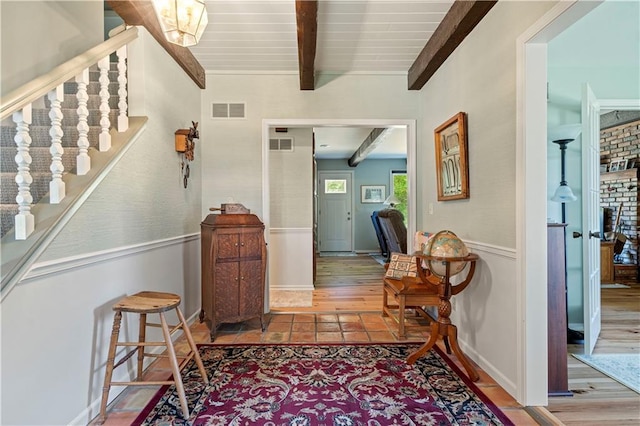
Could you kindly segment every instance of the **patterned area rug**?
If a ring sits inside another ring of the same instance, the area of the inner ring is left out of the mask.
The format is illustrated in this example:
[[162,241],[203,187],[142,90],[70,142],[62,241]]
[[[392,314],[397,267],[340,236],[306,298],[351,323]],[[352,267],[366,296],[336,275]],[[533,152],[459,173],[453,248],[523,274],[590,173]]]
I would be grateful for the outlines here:
[[174,387],[164,386],[136,419],[134,425],[325,425],[514,425],[472,382],[438,351],[431,351],[411,366],[404,361],[418,344],[389,344],[245,345],[200,345],[201,355],[211,380],[209,387],[204,385],[192,360],[183,373],[190,413],[190,419],[183,419]]
[[622,384],[627,387],[640,394],[640,354],[599,354],[593,355],[571,354],[576,358],[582,362],[592,367]]

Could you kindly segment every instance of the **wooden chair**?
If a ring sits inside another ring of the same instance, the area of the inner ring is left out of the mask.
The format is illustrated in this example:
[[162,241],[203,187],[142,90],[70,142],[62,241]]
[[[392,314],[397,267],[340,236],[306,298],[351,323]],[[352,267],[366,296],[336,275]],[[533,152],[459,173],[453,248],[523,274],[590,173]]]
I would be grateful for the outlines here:
[[[430,273],[423,269],[420,258],[416,257],[415,259],[418,272],[418,277],[404,276],[399,279],[385,277],[383,281],[383,316],[389,316],[395,319],[398,324],[398,332],[400,340],[406,338],[406,309],[413,309],[415,313],[431,322],[436,321],[436,319],[423,309],[427,306],[438,306],[440,299],[437,286],[432,284],[424,278]],[[448,350],[448,342],[445,343]]]
[[[194,340],[190,332],[189,327],[179,307],[181,300],[177,294],[143,291],[120,300],[113,307],[115,313],[108,355],[99,419],[101,423],[105,421],[109,391],[111,386],[150,385],[158,385],[175,384],[185,421],[189,416],[189,412],[180,370],[193,358],[206,385],[209,381]],[[144,356],[151,357],[168,357],[173,375],[173,380],[161,381],[142,381]],[[127,312],[140,314],[139,333],[139,338],[137,342],[119,342],[118,338],[122,316],[122,312]],[[113,382],[112,377],[114,369],[129,359],[137,352],[137,381]],[[181,328],[191,351],[185,355],[176,355],[172,340],[170,335]],[[145,341],[146,327],[158,327],[162,329],[164,342],[149,342]],[[173,309],[177,312],[179,324],[175,326],[168,326],[164,313]],[[116,364],[115,359],[117,346],[135,347],[136,349],[127,353]],[[148,353],[144,350],[146,346],[166,346],[166,354],[158,354]],[[147,314],[155,314],[159,314],[160,324],[147,322]],[[177,357],[184,358],[181,364],[177,362]]]

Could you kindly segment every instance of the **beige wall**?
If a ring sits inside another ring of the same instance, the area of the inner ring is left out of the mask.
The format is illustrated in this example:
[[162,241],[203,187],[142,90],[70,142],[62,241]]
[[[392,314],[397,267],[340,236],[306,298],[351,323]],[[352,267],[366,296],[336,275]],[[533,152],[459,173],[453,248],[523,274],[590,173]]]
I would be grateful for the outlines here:
[[[515,174],[516,170],[515,151],[516,129],[516,48],[515,39],[552,6],[554,2],[528,2],[499,2],[450,57],[420,92],[420,109],[425,140],[423,144],[418,144],[418,156],[426,165],[435,164],[432,133],[435,128],[461,110],[467,113],[469,165],[470,199],[465,200],[438,202],[436,186],[428,183],[436,179],[434,167],[418,167],[419,181],[427,184],[417,187],[422,199],[418,205],[419,221],[432,230],[451,229],[462,238],[515,249]],[[433,204],[433,215],[428,214],[429,204]]]
[[[262,192],[262,119],[268,119],[419,119],[417,103],[418,92],[408,92],[406,76],[392,75],[343,75],[321,80],[315,91],[300,91],[298,76],[293,74],[269,75],[221,75],[207,74],[206,89],[202,97],[203,125],[202,130],[206,137],[203,141],[202,205],[204,209],[224,203],[231,198],[243,204],[258,216],[263,217]],[[213,102],[231,103],[246,102],[246,119],[225,120],[208,118]]]
[[293,152],[283,151],[269,151],[270,201],[270,224],[272,228],[311,228],[313,220],[312,192],[313,176],[312,163],[311,159],[313,154],[312,150],[313,132],[312,128],[290,128],[287,133],[276,133],[274,129],[270,129],[270,137],[292,137],[294,141],[294,148]]

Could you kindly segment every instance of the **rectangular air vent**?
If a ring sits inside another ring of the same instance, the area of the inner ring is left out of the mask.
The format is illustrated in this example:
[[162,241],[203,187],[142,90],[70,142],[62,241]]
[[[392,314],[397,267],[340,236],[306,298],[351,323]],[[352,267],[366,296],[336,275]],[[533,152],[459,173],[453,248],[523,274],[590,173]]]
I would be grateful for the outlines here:
[[245,118],[245,103],[212,103],[212,113],[211,118]]
[[286,138],[270,138],[269,142],[271,151],[293,151],[294,146],[293,137],[288,137]]

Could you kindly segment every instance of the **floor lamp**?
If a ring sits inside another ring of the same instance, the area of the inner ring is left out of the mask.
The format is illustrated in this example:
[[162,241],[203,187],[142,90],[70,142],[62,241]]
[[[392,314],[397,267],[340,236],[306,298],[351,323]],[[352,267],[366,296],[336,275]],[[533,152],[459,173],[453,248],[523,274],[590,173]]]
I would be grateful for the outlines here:
[[[561,180],[559,185],[551,199],[552,201],[561,203],[561,217],[562,223],[566,223],[566,203],[576,201],[577,197],[573,193],[566,180],[565,173],[566,162],[565,155],[568,144],[576,139],[581,131],[581,124],[569,125],[559,126],[549,132],[551,141],[559,146],[561,154]],[[584,343],[584,333],[573,330],[569,328],[568,311],[568,295],[566,242],[566,227],[564,233],[565,249],[563,254],[565,267],[564,273],[565,275],[565,296],[567,323],[567,343]]]

